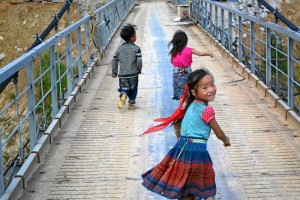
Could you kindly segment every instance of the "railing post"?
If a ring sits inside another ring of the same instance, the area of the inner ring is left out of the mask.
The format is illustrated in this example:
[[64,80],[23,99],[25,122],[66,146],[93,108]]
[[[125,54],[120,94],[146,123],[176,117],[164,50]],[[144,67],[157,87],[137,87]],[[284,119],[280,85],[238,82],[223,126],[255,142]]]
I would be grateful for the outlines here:
[[242,30],[243,26],[242,22],[242,18],[240,15],[238,18],[238,36],[239,34],[238,39],[238,48],[239,46],[238,58],[241,62],[242,61],[243,55],[243,50],[242,52],[243,47],[242,40],[243,34]]
[[67,53],[66,56],[67,72],[67,96],[69,96],[72,91],[73,87],[73,77],[72,60],[72,51],[71,38],[71,34],[68,34],[66,37],[66,49]]
[[34,65],[32,60],[26,67],[27,86],[29,88],[27,92],[28,104],[28,113],[30,113],[29,118],[29,123],[30,141],[30,150],[32,151],[36,144],[37,136],[36,129],[37,131],[36,122],[35,103],[34,81],[34,69],[33,71]]
[[86,45],[87,61],[87,65],[90,66],[91,64],[91,59],[90,44],[90,37],[94,37],[92,36],[90,36],[90,28],[91,24],[90,20],[86,23],[85,27],[86,33],[86,38],[85,36],[86,41]]
[[[203,0],[199,0],[199,3],[197,4],[198,3],[194,3],[194,7],[193,5],[195,11],[196,11],[199,17],[199,23],[205,30],[205,13],[206,11],[204,7]],[[198,4],[200,6],[197,6]]]
[[294,47],[294,41],[293,39],[289,37],[288,42],[288,76],[288,104],[290,108],[294,109],[294,81],[293,83],[294,75],[294,63],[293,59]]
[[268,27],[266,30],[266,85],[270,87],[271,83],[272,72],[271,65],[271,31]]
[[251,50],[250,55],[251,65],[251,69],[252,73],[256,74],[255,73],[255,69],[256,68],[255,64],[256,66],[255,61],[255,33],[254,29],[255,31],[254,23],[255,22],[251,21],[250,26],[250,46]]
[[52,120],[53,120],[55,116],[58,112],[58,100],[57,96],[56,75],[56,61],[55,50],[55,46],[53,45],[50,49],[50,72],[51,86],[52,90],[51,88],[52,108]]
[[0,149],[1,147],[0,152],[0,191],[1,197],[4,192],[5,187],[4,186],[4,181],[3,166],[3,159],[2,144],[2,130],[0,127]]
[[209,4],[209,16],[210,30],[210,34],[213,35],[212,29],[213,27],[212,13],[212,4]]
[[81,30],[81,26],[77,28],[77,41],[78,41],[77,43],[78,47],[77,45],[78,56],[77,60],[78,70],[78,76],[79,80],[81,79],[83,75],[83,71],[82,56],[82,43]]
[[[205,10],[204,14],[205,12],[204,22],[204,26],[205,30],[207,30],[209,21],[209,15],[207,2],[204,2],[205,6],[204,5],[205,9]],[[203,0],[202,3],[203,5]]]
[[228,48],[229,52],[232,52],[232,39],[233,35],[231,34],[233,34],[232,23],[232,13],[230,12],[228,12],[228,29],[229,27],[228,34]]
[[219,7],[215,6],[215,21],[214,19],[215,23],[215,37],[218,41],[219,40],[218,36],[219,38],[218,33],[218,8]]
[[224,27],[224,22],[225,24],[224,20],[225,16],[224,18],[224,9],[221,9],[221,42],[224,47],[225,45],[225,39],[224,34],[225,36],[224,32],[225,34]]

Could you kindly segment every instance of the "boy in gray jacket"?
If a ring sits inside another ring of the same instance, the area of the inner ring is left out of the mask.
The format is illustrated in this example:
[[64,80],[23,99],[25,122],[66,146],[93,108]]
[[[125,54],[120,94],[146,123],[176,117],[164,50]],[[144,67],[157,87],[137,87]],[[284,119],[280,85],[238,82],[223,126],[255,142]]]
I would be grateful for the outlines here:
[[[137,95],[138,89],[138,77],[141,72],[142,68],[142,58],[141,49],[133,43],[136,41],[136,26],[132,24],[127,24],[122,27],[120,35],[125,41],[117,50],[113,57],[112,64],[112,77],[114,78],[119,77],[119,88],[120,96],[119,94],[120,99],[118,103],[118,108],[121,109],[124,107],[127,97],[129,98],[128,103],[135,104],[135,100]],[[119,69],[118,67],[119,64]]]

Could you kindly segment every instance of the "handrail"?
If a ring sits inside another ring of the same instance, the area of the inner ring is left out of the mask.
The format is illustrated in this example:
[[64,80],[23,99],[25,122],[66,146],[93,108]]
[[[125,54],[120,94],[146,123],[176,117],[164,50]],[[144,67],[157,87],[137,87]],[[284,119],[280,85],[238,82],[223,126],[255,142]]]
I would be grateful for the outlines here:
[[269,22],[249,14],[224,5],[224,4],[207,0],[191,0],[191,18],[195,21],[206,31],[210,34],[234,56],[242,63],[268,87],[285,102],[290,109],[296,112],[299,117],[300,111],[300,86],[299,77],[295,77],[296,69],[300,68],[300,55],[296,55],[299,50],[294,49],[300,46],[300,38],[299,29],[295,28],[285,21],[290,27],[284,27],[272,22]]
[[[51,139],[51,133],[50,131],[58,119],[61,126],[61,115],[69,110],[69,104],[75,101],[74,96],[79,92],[88,74],[92,73],[92,68],[101,61],[101,57],[108,45],[112,37],[124,19],[137,2],[136,0],[113,0],[90,13],[48,39],[40,43],[37,40],[35,45],[24,54],[7,65],[0,69],[0,83],[3,84],[8,77],[14,77],[13,82],[9,81],[8,85],[1,94],[8,94],[1,96],[2,101],[0,105],[0,129],[2,138],[1,142],[0,161],[2,170],[0,174],[0,193],[3,194],[10,183],[14,180],[14,176],[22,169],[24,164],[33,152],[38,153],[34,150],[39,142],[45,135]],[[105,36],[100,38],[94,31],[96,26]],[[105,42],[100,42],[101,46],[95,46],[94,40],[105,40]],[[4,159],[4,154],[9,154],[8,159]],[[49,31],[50,28],[46,28],[45,33]],[[103,21],[110,22],[103,25]],[[23,181],[26,181],[26,177],[22,177]],[[53,21],[50,26],[55,26]],[[11,166],[11,168],[6,168],[6,166]]]
[[[74,0],[67,0],[65,4],[62,8],[59,13],[55,15],[54,19],[52,21],[48,26],[42,33],[43,34],[39,35],[37,33],[36,40],[33,44],[27,51],[27,52],[34,48],[34,47],[38,45],[48,36],[52,29],[57,27],[59,21],[64,14],[69,8],[70,10],[70,6],[73,1]],[[12,79],[17,78],[18,74],[17,73],[19,72],[17,72],[12,75],[7,77],[7,78],[2,80],[0,77],[0,95],[2,92]]]

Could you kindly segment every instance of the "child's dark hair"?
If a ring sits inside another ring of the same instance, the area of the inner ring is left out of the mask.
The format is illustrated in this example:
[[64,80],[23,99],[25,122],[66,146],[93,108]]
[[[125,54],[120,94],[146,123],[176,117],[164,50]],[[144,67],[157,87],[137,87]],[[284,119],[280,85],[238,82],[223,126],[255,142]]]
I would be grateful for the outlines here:
[[135,36],[137,28],[136,25],[134,25],[129,23],[127,24],[126,25],[122,27],[120,35],[123,40],[128,41],[129,41],[131,37]]
[[204,76],[209,75],[213,77],[213,76],[207,69],[203,68],[193,71],[191,74],[189,74],[188,78],[187,83],[189,87],[189,94],[190,94],[187,102],[187,106],[186,108],[195,100],[195,96],[193,95],[192,94],[191,90],[193,90],[197,91],[197,84]]
[[186,47],[188,40],[188,38],[185,32],[180,30],[177,30],[174,35],[172,40],[169,42],[168,46],[169,48],[172,44],[172,48],[169,53],[172,57],[176,55],[182,51],[184,47]]

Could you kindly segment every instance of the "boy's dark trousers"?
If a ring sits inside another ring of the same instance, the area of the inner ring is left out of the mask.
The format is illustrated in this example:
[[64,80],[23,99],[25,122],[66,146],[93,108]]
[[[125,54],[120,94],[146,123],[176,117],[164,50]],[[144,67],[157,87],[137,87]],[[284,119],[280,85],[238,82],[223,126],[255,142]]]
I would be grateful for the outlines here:
[[133,100],[135,101],[137,95],[138,89],[138,76],[134,77],[128,78],[119,78],[119,87],[118,91],[120,92],[120,98],[122,94],[126,93],[129,99],[129,100]]

